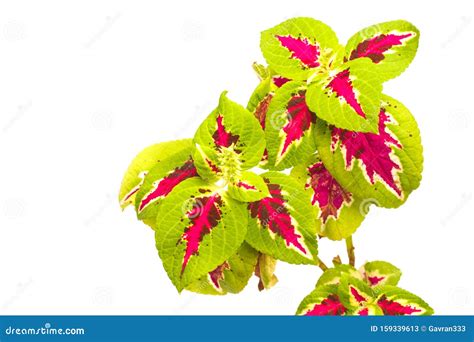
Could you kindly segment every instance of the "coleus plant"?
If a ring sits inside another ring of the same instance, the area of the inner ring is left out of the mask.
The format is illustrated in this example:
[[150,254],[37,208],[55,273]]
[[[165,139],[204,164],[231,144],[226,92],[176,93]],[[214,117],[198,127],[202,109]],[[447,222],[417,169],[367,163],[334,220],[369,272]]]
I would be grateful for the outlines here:
[[[318,266],[324,271],[315,288],[300,304],[296,314],[307,315],[429,315],[434,311],[419,297],[397,287],[402,272],[392,264],[381,261],[367,262],[358,270],[354,269],[355,259],[352,237],[366,216],[370,205],[389,208],[399,207],[420,184],[423,160],[420,134],[415,119],[403,104],[382,92],[383,83],[401,74],[415,57],[420,33],[413,24],[400,20],[373,25],[358,32],[343,47],[332,29],[318,20],[307,18],[293,18],[261,33],[261,48],[268,65],[253,64],[261,81],[252,94],[246,108],[234,102],[223,91],[216,108],[197,129],[194,138],[156,144],[145,149],[133,160],[124,177],[119,197],[122,208],[133,205],[139,219],[154,230],[157,249],[169,278],[179,292],[187,290],[203,294],[222,295],[243,291],[252,275],[259,277],[258,290],[271,289],[278,281],[274,273],[277,261]],[[343,265],[339,256],[334,258],[334,268],[329,268],[318,258],[318,242],[324,240],[346,240],[349,262]]]

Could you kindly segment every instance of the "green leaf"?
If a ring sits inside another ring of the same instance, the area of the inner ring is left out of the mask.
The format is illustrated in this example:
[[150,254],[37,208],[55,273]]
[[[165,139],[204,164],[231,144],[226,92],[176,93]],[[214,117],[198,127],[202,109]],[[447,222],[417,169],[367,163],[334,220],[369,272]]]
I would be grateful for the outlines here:
[[325,166],[341,186],[363,200],[360,209],[363,214],[367,213],[368,207],[372,204],[390,208],[397,207],[404,203],[411,192],[420,185],[423,162],[422,148],[419,130],[416,121],[406,107],[396,100],[384,94],[379,115],[379,129],[378,134],[351,132],[329,126],[318,120],[315,137],[319,155]]
[[191,157],[191,148],[178,151],[167,158],[162,160],[153,167],[150,170],[144,179],[139,191],[136,196],[135,205],[135,209],[137,213],[138,219],[142,220],[149,219],[155,221],[157,216],[158,208],[164,198],[180,183],[189,178],[198,176],[197,172]]
[[145,176],[152,167],[158,164],[162,160],[167,158],[176,153],[187,151],[190,153],[193,146],[191,139],[183,139],[185,140],[180,140],[161,143],[150,146],[146,148],[135,157],[129,166],[124,176],[119,194],[119,199],[122,209],[135,202],[136,195],[139,190]]
[[238,251],[226,261],[215,269],[191,284],[185,289],[190,291],[202,294],[219,295],[224,295],[228,293],[239,293],[244,289],[253,273],[257,263],[258,252],[244,242]]
[[323,74],[315,77],[306,94],[306,100],[309,107],[318,117],[331,124],[339,128],[362,132],[377,132],[378,116],[380,108],[380,101],[382,89],[382,84],[377,74],[373,69],[373,63],[367,58],[360,58],[346,63],[333,70],[330,74]]
[[346,52],[345,56],[346,60],[352,60],[364,57],[370,58],[374,64],[373,68],[383,82],[399,75],[407,68],[415,56],[418,46],[420,33],[416,27],[407,21],[397,20],[373,25],[365,28],[353,35],[349,40],[346,46]]
[[317,248],[315,219],[314,212],[310,203],[309,196],[293,178],[284,174],[276,172],[268,172],[260,176],[267,182],[271,196],[249,204],[250,220],[246,241],[259,251],[281,260],[295,264],[315,264],[317,259]]
[[320,287],[330,285],[338,285],[343,275],[348,275],[348,276],[362,280],[363,279],[360,273],[352,266],[344,264],[336,266],[332,268],[327,269],[320,277],[315,287]]
[[325,236],[332,240],[340,240],[348,237],[352,235],[360,225],[365,217],[361,212],[360,208],[362,201],[351,193],[342,187],[326,168],[317,155],[313,155],[308,161],[293,168],[291,172],[291,176],[295,177],[305,188],[310,194],[311,198],[311,202],[316,211],[317,221],[317,231],[319,235]]
[[401,273],[400,269],[389,263],[384,261],[374,261],[365,263],[362,267],[360,271],[364,277],[366,282],[371,286],[375,286],[390,285],[396,286],[400,279],[402,273]]
[[382,310],[384,315],[396,316],[405,315],[433,315],[434,313],[433,309],[423,300],[419,297],[407,291],[394,286],[387,285],[374,288],[377,294],[375,302]]
[[262,158],[265,147],[264,133],[257,120],[251,113],[241,106],[226,97],[226,92],[223,92],[220,98],[218,106],[199,127],[194,138],[194,142],[196,147],[193,157],[199,175],[205,179],[213,180],[221,178],[231,182],[239,178],[240,172],[251,168],[257,165]]
[[278,281],[278,279],[274,273],[276,268],[277,260],[271,256],[261,253],[259,253],[257,264],[255,268],[255,275],[259,278],[259,282],[258,287],[259,291],[263,291],[264,289],[268,290],[272,288]]
[[310,111],[305,102],[306,86],[304,82],[291,81],[276,89],[266,112],[265,125],[265,135],[267,143],[268,157],[269,167],[274,170],[282,170],[297,164],[308,155],[312,154],[315,149],[313,134],[316,115]]
[[241,173],[239,178],[229,185],[228,190],[229,195],[233,198],[239,201],[244,202],[252,202],[257,201],[261,199],[270,195],[267,185],[261,177],[252,172],[245,171]]
[[323,72],[332,62],[336,53],[340,48],[337,37],[330,27],[320,21],[310,18],[299,17],[290,19],[272,28],[262,32],[261,37],[260,46],[263,54],[271,69],[282,76],[296,80],[306,80],[314,74],[319,72]]
[[337,286],[323,286],[315,289],[307,296],[303,300],[300,304],[295,315],[320,316],[341,316],[346,314],[347,310],[341,302],[338,294],[338,290]]
[[239,249],[246,235],[248,214],[244,205],[234,200],[227,195],[225,189],[209,184],[198,178],[190,178],[176,186],[170,194],[164,198],[158,210],[155,235],[157,248],[165,270],[173,283],[179,291],[206,274],[214,270],[226,261]]

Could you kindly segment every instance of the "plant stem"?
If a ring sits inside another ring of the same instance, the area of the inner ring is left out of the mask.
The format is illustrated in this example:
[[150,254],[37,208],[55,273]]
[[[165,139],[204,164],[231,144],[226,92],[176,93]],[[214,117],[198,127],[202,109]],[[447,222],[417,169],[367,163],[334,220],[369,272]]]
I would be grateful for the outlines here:
[[355,266],[355,252],[354,254],[355,249],[353,244],[353,240],[351,235],[350,237],[346,238],[346,247],[349,260],[349,264],[352,266]]
[[323,272],[327,270],[328,268],[326,264],[319,258],[318,259],[318,265],[319,267]]

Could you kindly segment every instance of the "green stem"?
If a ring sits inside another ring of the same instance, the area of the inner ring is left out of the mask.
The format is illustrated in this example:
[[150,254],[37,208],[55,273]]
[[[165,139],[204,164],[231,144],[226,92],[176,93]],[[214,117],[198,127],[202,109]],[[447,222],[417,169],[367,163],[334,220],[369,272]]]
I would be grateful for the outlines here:
[[323,272],[327,270],[328,268],[326,264],[319,258],[318,259],[318,265],[319,267]]
[[346,238],[346,247],[349,260],[349,263],[351,266],[355,266],[355,248],[354,248],[352,236]]

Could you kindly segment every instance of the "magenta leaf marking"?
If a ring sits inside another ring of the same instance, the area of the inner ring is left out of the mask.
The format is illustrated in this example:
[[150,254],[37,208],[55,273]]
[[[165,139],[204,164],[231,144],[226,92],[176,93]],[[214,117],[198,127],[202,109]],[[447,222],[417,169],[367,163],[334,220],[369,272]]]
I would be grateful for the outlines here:
[[220,290],[221,289],[220,282],[224,277],[224,271],[230,269],[230,265],[226,260],[225,262],[212,271],[208,273],[211,281],[215,288],[216,288]]
[[195,204],[192,209],[188,212],[186,214],[191,223],[185,230],[179,242],[186,241],[186,247],[182,265],[181,275],[183,273],[188,263],[191,256],[198,254],[200,244],[205,235],[209,234],[213,228],[217,226],[221,218],[221,212],[220,207],[222,204],[221,198],[217,193],[209,197],[203,197],[195,199]]
[[361,316],[368,316],[369,312],[368,308],[365,308],[361,310],[357,313]]
[[212,172],[216,173],[217,174],[221,172],[221,171],[218,166],[217,166],[210,160],[206,158],[205,160]]
[[306,104],[304,91],[298,94],[293,96],[288,103],[287,109],[288,117],[288,122],[282,128],[286,135],[280,156],[283,156],[291,144],[301,139],[306,131],[310,128],[312,123],[314,124],[316,120],[316,117],[314,113],[310,111]]
[[352,295],[358,303],[366,302],[368,300],[360,294],[357,290],[357,289],[351,286],[350,287],[350,291]]
[[295,226],[293,225],[291,216],[285,205],[285,203],[280,186],[276,184],[269,184],[269,182],[266,178],[265,181],[268,185],[271,196],[263,199],[259,201],[250,203],[248,207],[252,218],[258,218],[261,226],[266,228],[283,238],[287,246],[292,245],[306,255],[307,251],[300,242],[301,235],[297,234]]
[[234,135],[229,132],[227,132],[224,126],[223,121],[223,117],[220,115],[218,115],[217,120],[217,128],[214,134],[213,133],[213,137],[215,144],[218,148],[225,147],[229,147],[233,144],[234,144],[238,141],[239,137],[238,135]]
[[341,142],[341,146],[345,148],[346,152],[346,167],[350,167],[353,158],[358,159],[364,164],[368,176],[372,184],[374,184],[374,177],[376,173],[384,182],[400,196],[402,192],[396,180],[392,171],[402,169],[391,157],[391,146],[395,146],[400,149],[402,149],[401,145],[390,133],[386,131],[386,124],[390,122],[390,118],[383,107],[379,114],[379,134],[369,133],[361,133],[344,130],[334,127],[332,131],[332,147],[339,139]]
[[318,61],[320,53],[319,47],[310,43],[306,38],[295,38],[289,35],[287,36],[276,36],[282,45],[292,53],[291,57],[295,59],[299,59],[304,65],[310,68],[318,67],[320,65]]
[[367,278],[369,281],[371,286],[375,286],[376,285],[385,279],[385,277],[380,277],[374,276],[372,277],[368,276]]
[[166,176],[156,183],[155,188],[145,196],[140,203],[139,208],[140,212],[146,207],[153,202],[168,195],[178,184],[187,179],[193,177],[198,176],[197,171],[192,160],[188,160],[185,164],[180,167],[178,167]]
[[[266,116],[268,109],[270,103],[273,97],[273,94],[269,93],[263,98],[257,106],[254,114],[255,116],[258,120],[263,130],[265,130],[265,126]],[[267,161],[268,159],[268,151],[265,147],[263,158],[262,156],[262,161]]]
[[135,188],[134,188],[123,198],[122,203],[126,203],[131,197],[139,191],[142,184],[137,185]]
[[378,63],[385,58],[384,53],[390,49],[394,46],[403,45],[402,40],[406,39],[412,36],[412,33],[408,33],[403,35],[389,34],[382,34],[366,40],[358,44],[355,50],[351,51],[350,60],[362,57],[367,57],[371,59],[374,63]]
[[241,181],[240,180],[237,184],[237,187],[239,187],[243,188],[247,190],[257,190],[257,188],[255,186],[245,183]]
[[332,215],[336,220],[340,210],[345,203],[350,204],[352,200],[351,194],[343,189],[324,166],[322,162],[318,162],[308,168],[308,173],[310,177],[309,183],[306,184],[306,188],[311,187],[314,192],[312,199],[312,205],[315,205],[317,201],[320,211],[320,217],[325,224],[327,220]]
[[336,93],[339,98],[343,98],[354,110],[357,114],[366,119],[366,115],[363,111],[361,106],[357,100],[355,94],[350,76],[350,70],[346,69],[338,73],[331,81],[326,87],[327,88]]
[[290,79],[280,76],[274,76],[272,79],[275,86],[280,87],[284,85],[286,83],[290,81]]
[[337,295],[330,295],[319,304],[315,304],[312,309],[305,313],[306,316],[340,316],[345,314],[346,310],[342,303],[340,301]]
[[414,313],[421,312],[421,310],[416,308],[409,305],[403,305],[394,301],[388,300],[385,295],[379,299],[377,303],[378,305],[383,311],[385,315],[397,316],[404,315],[410,315]]

